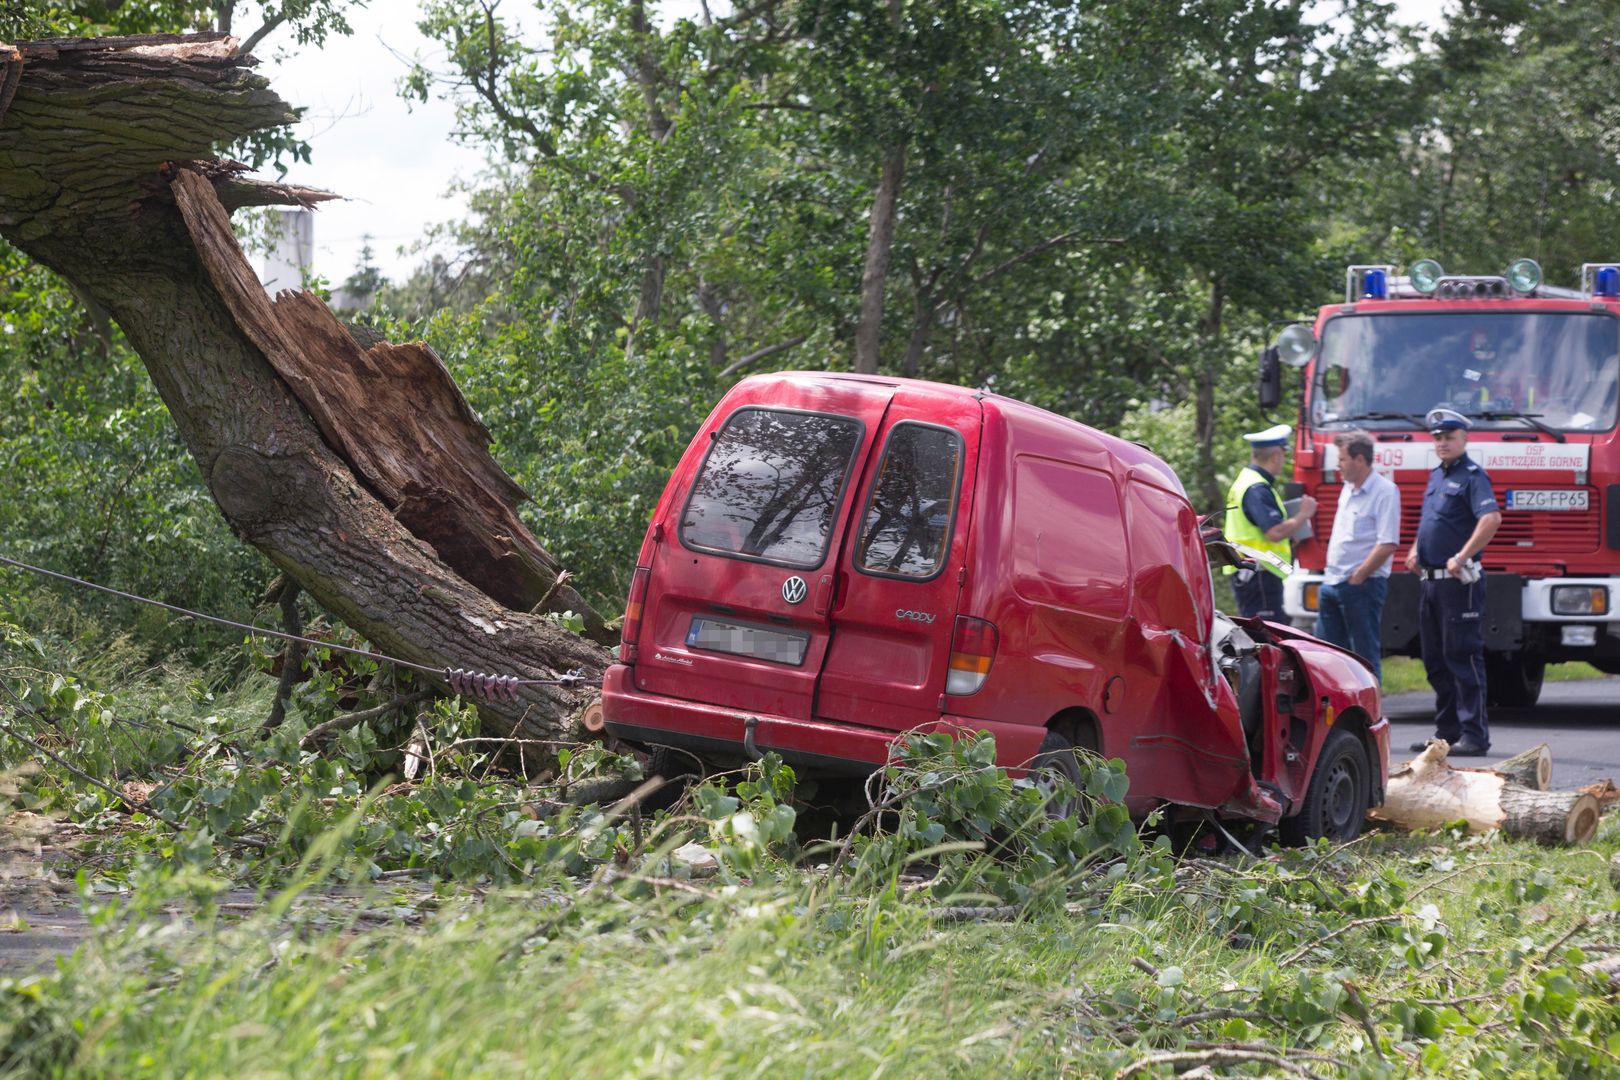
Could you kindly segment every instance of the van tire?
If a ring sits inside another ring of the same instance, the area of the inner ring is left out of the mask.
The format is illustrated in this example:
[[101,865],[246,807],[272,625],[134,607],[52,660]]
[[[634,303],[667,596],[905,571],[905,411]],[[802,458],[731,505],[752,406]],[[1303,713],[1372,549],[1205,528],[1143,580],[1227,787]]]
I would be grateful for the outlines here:
[[661,787],[649,793],[641,803],[645,809],[654,811],[670,809],[680,801],[692,781],[703,777],[704,771],[698,759],[691,753],[664,746],[654,745],[647,748],[646,778],[661,776],[666,781]]
[[1048,816],[1054,818],[1069,818],[1080,809],[1080,799],[1078,794],[1059,799],[1054,797],[1042,782],[1042,777],[1061,778],[1079,792],[1084,790],[1074,746],[1066,737],[1054,731],[1048,731],[1029,767],[1030,777],[1047,796],[1046,811]]
[[1346,729],[1331,730],[1324,743],[1299,814],[1283,819],[1278,829],[1284,843],[1302,845],[1324,837],[1336,844],[1347,843],[1360,835],[1371,806],[1371,776],[1366,751],[1360,739]]

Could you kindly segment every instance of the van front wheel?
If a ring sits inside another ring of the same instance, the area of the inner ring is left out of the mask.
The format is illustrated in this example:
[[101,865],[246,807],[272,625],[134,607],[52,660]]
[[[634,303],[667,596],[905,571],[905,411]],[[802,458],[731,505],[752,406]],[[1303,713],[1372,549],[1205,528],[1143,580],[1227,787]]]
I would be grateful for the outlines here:
[[[1046,799],[1045,806],[1047,815],[1052,818],[1066,818],[1074,815],[1080,806],[1079,792],[1083,786],[1076,756],[1077,751],[1067,738],[1056,732],[1048,730],[1029,768],[1030,777]],[[1067,783],[1069,789],[1064,789],[1062,781]]]
[[1338,729],[1330,732],[1323,746],[1300,812],[1280,822],[1280,835],[1286,843],[1299,845],[1325,837],[1334,843],[1346,843],[1360,835],[1370,806],[1371,792],[1370,770],[1365,749],[1357,737],[1346,730]]

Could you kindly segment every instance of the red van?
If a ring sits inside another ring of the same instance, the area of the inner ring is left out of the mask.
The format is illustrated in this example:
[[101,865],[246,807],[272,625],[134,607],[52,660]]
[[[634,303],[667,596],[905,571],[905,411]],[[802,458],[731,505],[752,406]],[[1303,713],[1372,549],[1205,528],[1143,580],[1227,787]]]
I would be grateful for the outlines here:
[[827,373],[781,373],[747,378],[727,394],[704,424],[669,480],[641,549],[624,620],[619,660],[604,676],[603,709],[609,733],[637,745],[674,747],[721,767],[773,750],[809,775],[862,775],[886,763],[895,736],[913,729],[989,730],[1004,766],[1072,769],[1072,746],[1125,760],[1135,815],[1166,803],[1203,813],[1282,823],[1293,838],[1354,837],[1386,784],[1388,729],[1375,680],[1359,658],[1281,625],[1227,618],[1214,608],[1211,574],[1197,517],[1172,469],[1143,448],[1023,403],[985,392],[919,381]]

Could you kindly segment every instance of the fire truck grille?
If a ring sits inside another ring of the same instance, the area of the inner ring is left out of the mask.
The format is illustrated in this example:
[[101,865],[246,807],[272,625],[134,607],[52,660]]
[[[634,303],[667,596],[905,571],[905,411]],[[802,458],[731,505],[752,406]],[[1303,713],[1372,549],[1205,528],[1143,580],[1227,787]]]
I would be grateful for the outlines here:
[[[1601,544],[1601,522],[1597,507],[1599,500],[1597,492],[1588,488],[1589,509],[1577,511],[1506,511],[1500,528],[1484,554],[1487,565],[1520,556],[1530,557],[1582,555],[1597,552]],[[1397,567],[1415,537],[1421,513],[1422,491],[1402,490],[1401,543],[1395,560]],[[1319,492],[1314,534],[1325,547],[1332,531],[1341,485],[1322,485]]]

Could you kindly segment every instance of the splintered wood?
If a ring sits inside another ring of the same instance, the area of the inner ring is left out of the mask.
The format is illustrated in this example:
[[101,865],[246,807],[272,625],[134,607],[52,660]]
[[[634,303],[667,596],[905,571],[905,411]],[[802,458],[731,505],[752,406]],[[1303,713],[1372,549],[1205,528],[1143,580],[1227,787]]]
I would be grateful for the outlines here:
[[490,433],[465,399],[440,358],[426,344],[378,344],[363,349],[319,298],[306,291],[284,291],[271,301],[241,251],[227,213],[209,180],[190,168],[177,170],[170,185],[203,264],[238,325],[292,390],[330,445],[406,528],[466,580],[509,608],[528,612],[547,596],[576,611],[588,610],[582,598],[566,586],[552,593],[561,569],[518,518],[515,507],[527,496],[489,454]]
[[[146,367],[226,522],[318,603],[385,652],[433,670],[467,668],[541,681],[577,667],[592,682],[612,659],[600,642],[614,638],[573,589],[556,587],[563,575],[513,513],[521,493],[492,460],[487,433],[426,345],[356,344],[313,295],[269,300],[240,250],[226,211],[246,205],[310,205],[327,196],[311,189],[252,180],[238,164],[213,159],[214,147],[293,121],[297,115],[223,34],[24,42],[0,49],[0,238],[61,276],[87,304],[114,320]],[[478,703],[486,734],[547,741],[569,736],[590,692],[538,681],[519,690],[519,700]],[[546,600],[584,614],[590,641],[531,609]]]
[[1507,834],[1548,843],[1582,844],[1594,835],[1605,804],[1590,791],[1542,791],[1551,776],[1551,759],[1545,745],[1506,761],[1507,771],[1496,768],[1454,768],[1445,760],[1450,748],[1444,740],[1432,740],[1423,752],[1391,775],[1383,806],[1373,812],[1375,817],[1408,828],[1432,828],[1463,819],[1474,833],[1497,829]]

